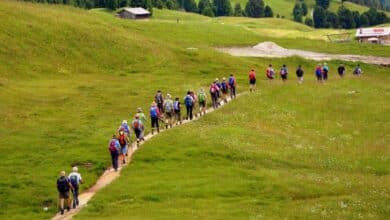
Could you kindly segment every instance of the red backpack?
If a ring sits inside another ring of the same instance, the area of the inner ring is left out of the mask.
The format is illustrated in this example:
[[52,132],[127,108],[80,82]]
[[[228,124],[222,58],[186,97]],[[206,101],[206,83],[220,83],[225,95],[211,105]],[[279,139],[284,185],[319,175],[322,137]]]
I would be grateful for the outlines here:
[[117,152],[116,144],[116,140],[114,139],[112,140],[111,141],[109,147],[109,151],[112,152]]
[[133,128],[136,129],[140,129],[140,124],[139,120],[135,120],[133,123]]
[[120,135],[118,139],[120,144],[123,145],[127,144],[126,143],[125,136],[124,134],[122,135]]

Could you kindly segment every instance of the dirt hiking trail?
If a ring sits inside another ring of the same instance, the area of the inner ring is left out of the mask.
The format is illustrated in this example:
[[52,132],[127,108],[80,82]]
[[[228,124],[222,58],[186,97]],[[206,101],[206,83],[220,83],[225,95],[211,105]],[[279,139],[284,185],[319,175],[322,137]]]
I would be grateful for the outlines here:
[[[138,148],[136,142],[132,143],[130,148],[128,152],[127,163],[123,165],[122,164],[116,173],[112,167],[107,170],[99,177],[97,181],[92,187],[87,190],[83,191],[79,196],[79,206],[75,209],[71,209],[69,212],[65,210],[65,213],[61,216],[58,212],[57,215],[51,219],[54,220],[67,220],[72,219],[72,217],[78,213],[82,208],[86,206],[89,200],[99,191],[119,177],[122,169],[124,167],[131,163],[131,159],[133,154],[137,151],[139,147],[149,140],[155,136],[159,134],[159,133],[154,133],[153,135],[150,133],[144,137],[145,141],[141,142]],[[229,96],[227,99],[227,103],[222,102],[220,107],[217,109],[209,108],[206,110],[206,114],[213,112],[224,106],[226,104],[233,100]],[[193,120],[183,120],[181,124],[177,125],[173,125],[172,127],[183,125],[199,119],[203,116],[195,115],[194,116]],[[243,93],[237,94],[236,98],[246,93],[247,92],[241,92]],[[161,133],[169,129],[160,130],[160,134]]]
[[370,64],[375,64],[379,65],[390,66],[390,57],[363,56],[361,55],[346,55],[321,53],[301,50],[293,49],[287,49],[280,46],[273,42],[263,42],[251,47],[241,47],[221,48],[217,48],[218,51],[224,52],[234,56],[257,57],[278,58],[282,58],[294,56],[298,56],[303,58],[317,61],[342,60],[344,61],[359,62]]

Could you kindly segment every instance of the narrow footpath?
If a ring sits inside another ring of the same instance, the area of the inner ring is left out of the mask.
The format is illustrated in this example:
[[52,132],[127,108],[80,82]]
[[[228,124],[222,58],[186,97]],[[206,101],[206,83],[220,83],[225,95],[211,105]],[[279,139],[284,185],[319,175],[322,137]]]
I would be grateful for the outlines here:
[[[146,142],[155,136],[159,134],[159,133],[152,134],[150,133],[145,136],[145,141],[141,142],[138,148],[136,142],[134,142],[130,145],[132,146],[129,150],[127,160],[128,162],[120,167],[116,173],[112,167],[111,167],[102,174],[98,179],[96,183],[92,187],[87,190],[83,191],[79,196],[79,206],[75,209],[71,209],[68,213],[67,211],[62,215],[58,214],[51,220],[67,220],[72,219],[72,217],[78,213],[83,207],[87,205],[88,201],[99,191],[119,177],[122,169],[126,166],[131,163],[132,156],[138,149],[141,146]],[[227,103],[221,103],[221,106],[217,109],[210,108],[206,110],[206,114],[210,113],[222,107],[231,101],[230,97],[227,98]],[[197,120],[203,116],[198,116],[191,120],[183,120],[181,124],[172,126],[174,127],[186,124]],[[236,98],[246,93],[247,92],[237,94]],[[160,133],[162,133],[169,129],[160,130]]]

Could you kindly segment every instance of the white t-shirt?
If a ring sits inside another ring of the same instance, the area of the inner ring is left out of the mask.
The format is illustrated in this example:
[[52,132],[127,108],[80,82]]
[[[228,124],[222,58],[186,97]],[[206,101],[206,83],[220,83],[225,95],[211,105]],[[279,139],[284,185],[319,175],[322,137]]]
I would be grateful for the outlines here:
[[68,177],[70,180],[71,178],[71,176],[75,175],[77,179],[77,184],[79,185],[82,180],[82,179],[81,175],[77,172],[71,172]]

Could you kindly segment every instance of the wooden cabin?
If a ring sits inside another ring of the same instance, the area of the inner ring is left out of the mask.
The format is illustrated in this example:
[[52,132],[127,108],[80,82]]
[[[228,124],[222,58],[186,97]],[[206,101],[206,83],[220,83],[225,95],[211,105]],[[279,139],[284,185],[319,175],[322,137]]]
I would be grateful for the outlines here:
[[120,11],[119,10],[118,17],[126,19],[146,19],[150,17],[151,15],[151,13],[147,10],[143,8],[139,7],[135,8],[125,8]]
[[365,42],[383,44],[390,44],[390,27],[376,27],[374,28],[361,28],[357,29],[355,37],[360,41],[358,42]]

